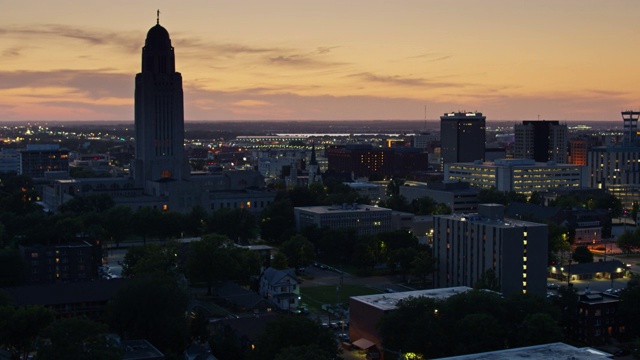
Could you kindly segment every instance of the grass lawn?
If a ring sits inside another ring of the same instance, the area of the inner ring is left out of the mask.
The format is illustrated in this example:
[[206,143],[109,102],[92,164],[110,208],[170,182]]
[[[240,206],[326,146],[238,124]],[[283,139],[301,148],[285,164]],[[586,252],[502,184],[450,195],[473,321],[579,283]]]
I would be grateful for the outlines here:
[[377,294],[381,291],[358,285],[345,285],[341,286],[339,292],[336,291],[336,286],[331,285],[327,286],[306,287],[301,290],[302,301],[307,304],[312,311],[317,312],[322,311],[320,307],[324,304],[335,304],[336,302],[340,302],[346,305],[350,296],[355,296]]

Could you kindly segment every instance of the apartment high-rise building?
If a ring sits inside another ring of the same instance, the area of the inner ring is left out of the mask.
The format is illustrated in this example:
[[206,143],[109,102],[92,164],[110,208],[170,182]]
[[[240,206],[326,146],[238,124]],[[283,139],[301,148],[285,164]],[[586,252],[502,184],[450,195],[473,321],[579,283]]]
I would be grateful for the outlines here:
[[479,279],[491,269],[498,280],[502,294],[528,293],[544,296],[546,292],[546,275],[548,239],[548,226],[544,224],[504,218],[504,206],[499,204],[478,204],[478,214],[434,215],[434,228],[433,252],[438,261],[437,271],[434,281],[434,288],[458,286],[466,286],[473,287]]
[[514,125],[515,137],[514,158],[519,159],[532,159],[538,162],[544,162],[553,161],[560,164],[566,163],[567,153],[567,145],[568,129],[566,125],[562,125],[557,121],[523,121],[523,123]]
[[472,162],[478,160],[484,160],[485,156],[485,139],[486,117],[479,112],[454,112],[446,113],[440,117],[441,121],[441,156],[443,164],[462,162]]

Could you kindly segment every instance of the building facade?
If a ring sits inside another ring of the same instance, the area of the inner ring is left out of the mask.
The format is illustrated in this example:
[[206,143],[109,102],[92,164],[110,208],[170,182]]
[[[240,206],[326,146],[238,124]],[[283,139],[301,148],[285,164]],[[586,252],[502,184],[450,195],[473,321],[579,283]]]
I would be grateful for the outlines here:
[[587,159],[588,143],[586,139],[574,139],[570,141],[570,159],[569,163],[575,165],[587,166]]
[[347,145],[334,145],[326,147],[326,154],[328,161],[328,169],[340,173],[352,173],[357,177],[368,177],[372,175],[377,175],[386,178],[390,178],[394,176],[405,176],[420,171],[427,171],[429,167],[429,154],[420,149],[414,148],[395,147],[391,148],[376,148],[368,144],[351,144]]
[[357,230],[358,235],[371,234],[392,231],[392,210],[390,209],[367,205],[357,204],[344,204],[336,206],[320,206],[298,207],[294,207],[294,214],[296,225],[296,230],[300,231],[306,227],[311,225],[315,225],[320,228],[339,229],[344,229],[353,228]]
[[606,146],[602,147],[594,147],[589,150],[587,154],[587,167],[589,174],[589,186],[598,189],[603,189],[615,196],[621,201],[624,207],[630,209],[634,203],[640,203],[640,146]]
[[528,159],[503,159],[492,162],[457,163],[446,165],[444,176],[445,180],[468,182],[472,187],[483,188],[494,188],[500,191],[512,191],[523,194],[530,195],[534,190],[538,192],[557,189],[576,189],[588,186],[588,175],[586,167],[574,165],[550,163],[538,163]]
[[405,184],[400,186],[399,194],[406,198],[408,202],[424,197],[428,197],[432,199],[437,203],[443,203],[454,212],[475,212],[478,204],[478,196],[479,190],[476,188],[470,188],[469,184],[464,182],[444,182],[440,183],[436,182],[425,183],[411,182],[405,182]]
[[441,121],[441,156],[443,164],[463,162],[472,162],[478,160],[484,160],[485,152],[485,141],[486,117],[482,113],[464,112],[446,113],[440,117]]
[[58,144],[27,144],[26,149],[20,150],[20,174],[33,178],[43,178],[46,172],[58,171],[67,172],[69,169],[69,151],[66,149],[61,149]]
[[434,255],[438,260],[437,272],[434,281],[434,287],[468,286],[473,287],[481,276],[492,270],[495,274],[504,295],[518,292],[535,294],[543,297],[546,293],[546,276],[548,237],[548,226],[543,224],[504,218],[504,206],[496,204],[479,204],[477,214],[434,215],[434,234],[433,247]]
[[29,284],[60,282],[81,281],[88,281],[97,278],[97,267],[101,260],[100,252],[98,248],[84,241],[78,242],[51,246],[41,245],[21,246],[19,249],[27,265],[27,280]]
[[557,121],[523,121],[522,124],[516,124],[514,127],[515,137],[514,158],[519,159],[532,159],[538,162],[544,162],[553,161],[559,164],[566,164],[567,154],[568,130],[567,125],[562,125]]

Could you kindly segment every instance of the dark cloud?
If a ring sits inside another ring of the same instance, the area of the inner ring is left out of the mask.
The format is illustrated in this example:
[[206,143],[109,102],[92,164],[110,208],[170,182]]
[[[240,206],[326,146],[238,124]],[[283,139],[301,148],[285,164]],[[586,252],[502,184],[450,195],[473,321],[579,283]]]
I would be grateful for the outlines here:
[[421,54],[413,56],[408,57],[405,59],[423,59],[427,61],[428,62],[433,62],[445,60],[454,57],[451,55],[446,55],[435,53],[423,53],[425,54]]
[[4,50],[3,49],[2,56],[5,57],[16,57],[20,56],[22,51],[25,48],[21,47],[11,47],[13,48],[8,48]]
[[62,37],[76,40],[91,45],[112,46],[123,49],[128,52],[137,51],[141,46],[139,34],[133,33],[105,31],[98,29],[90,29],[54,24],[44,24],[46,25],[23,26],[8,26],[0,27],[0,34],[21,38],[27,40],[33,38]]
[[125,74],[111,73],[109,69],[99,69],[97,70],[61,70],[42,72],[44,71],[0,71],[0,89],[23,88],[56,87],[69,88],[71,92],[82,94],[91,98],[96,99],[108,97],[133,97],[134,78],[132,74]]
[[415,87],[441,88],[452,87],[463,87],[468,86],[468,84],[460,83],[446,82],[434,81],[429,79],[419,78],[413,78],[397,76],[382,76],[367,72],[358,73],[349,75],[346,77],[356,78],[370,82],[393,85]]

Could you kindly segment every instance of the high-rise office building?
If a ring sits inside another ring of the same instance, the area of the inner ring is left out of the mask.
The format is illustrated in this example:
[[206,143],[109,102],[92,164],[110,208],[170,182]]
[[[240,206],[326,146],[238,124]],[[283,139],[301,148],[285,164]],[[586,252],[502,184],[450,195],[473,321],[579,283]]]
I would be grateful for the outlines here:
[[462,162],[472,162],[476,160],[484,160],[485,156],[485,139],[486,117],[479,112],[455,112],[447,113],[440,117],[441,121],[441,156],[443,164]]
[[181,74],[175,71],[175,57],[169,34],[165,28],[159,25],[159,22],[148,31],[142,54],[142,71],[135,76],[135,111],[136,155],[133,169],[136,186],[144,188],[150,194],[148,182],[152,182],[172,180],[183,180],[189,177],[190,169],[184,154],[184,117],[182,79]]
[[560,164],[566,163],[568,130],[566,125],[562,125],[557,121],[523,121],[523,123],[514,125],[515,135],[514,159],[532,159],[538,162],[544,162],[553,161]]
[[69,168],[68,149],[64,148],[60,148],[58,144],[27,144],[26,149],[20,150],[20,164],[19,173],[32,178],[42,178],[46,172],[64,171],[65,173]]

